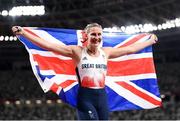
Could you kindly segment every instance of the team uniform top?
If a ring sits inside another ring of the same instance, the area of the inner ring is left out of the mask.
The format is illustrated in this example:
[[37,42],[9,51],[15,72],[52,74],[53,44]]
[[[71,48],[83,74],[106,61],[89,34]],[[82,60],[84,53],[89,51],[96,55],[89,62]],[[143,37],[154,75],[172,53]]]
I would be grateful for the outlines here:
[[98,57],[94,57],[90,56],[87,52],[87,48],[83,48],[82,53],[81,59],[78,65],[77,65],[79,77],[80,77],[80,83],[81,87],[84,87],[96,89],[104,88],[105,86],[105,78],[107,71],[107,59],[103,50],[101,49],[99,49],[99,51],[100,53]]

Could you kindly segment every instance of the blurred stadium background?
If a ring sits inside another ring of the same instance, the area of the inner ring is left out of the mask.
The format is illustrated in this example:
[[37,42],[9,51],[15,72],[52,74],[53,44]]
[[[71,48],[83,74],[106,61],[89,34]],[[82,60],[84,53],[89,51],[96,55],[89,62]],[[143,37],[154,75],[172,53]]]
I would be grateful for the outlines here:
[[152,120],[150,119],[158,120],[175,120],[180,119],[180,68],[180,1],[178,0],[0,0],[0,120],[12,119],[19,120],[23,119],[30,120],[46,119],[57,120],[64,120],[62,119],[71,120],[76,119],[75,110],[60,101],[55,93],[49,92],[45,95],[32,72],[28,58],[28,54],[25,50],[24,46],[13,35],[10,28],[14,25],[37,27],[45,27],[64,28],[83,29],[87,23],[95,22],[100,23],[105,28],[113,31],[134,32],[148,32],[155,33],[158,37],[160,42],[154,46],[154,58],[158,79],[159,88],[163,102],[163,106],[160,108],[148,110],[114,112],[110,114],[110,120]]

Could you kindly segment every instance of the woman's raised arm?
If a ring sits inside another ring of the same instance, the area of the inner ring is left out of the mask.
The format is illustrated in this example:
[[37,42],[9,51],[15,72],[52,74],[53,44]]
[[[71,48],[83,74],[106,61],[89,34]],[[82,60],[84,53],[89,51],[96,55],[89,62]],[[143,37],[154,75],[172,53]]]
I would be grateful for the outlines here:
[[38,46],[39,46],[44,49],[55,52],[56,53],[69,57],[72,57],[73,55],[73,50],[77,49],[76,48],[76,46],[70,46],[62,45],[57,43],[53,43],[43,39],[39,37],[35,36],[32,34],[31,34],[24,29],[22,28],[24,27],[17,26],[13,26],[12,29],[13,33],[17,35],[21,35],[28,39],[30,41]]

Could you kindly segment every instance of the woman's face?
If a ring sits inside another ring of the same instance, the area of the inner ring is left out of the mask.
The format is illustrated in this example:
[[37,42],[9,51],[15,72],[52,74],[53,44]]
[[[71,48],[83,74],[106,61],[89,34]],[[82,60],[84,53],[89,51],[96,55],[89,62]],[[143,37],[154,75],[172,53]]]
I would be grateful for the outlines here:
[[98,47],[100,44],[102,40],[102,28],[98,27],[92,27],[91,29],[90,27],[88,34],[87,32],[87,37],[88,45],[94,47]]

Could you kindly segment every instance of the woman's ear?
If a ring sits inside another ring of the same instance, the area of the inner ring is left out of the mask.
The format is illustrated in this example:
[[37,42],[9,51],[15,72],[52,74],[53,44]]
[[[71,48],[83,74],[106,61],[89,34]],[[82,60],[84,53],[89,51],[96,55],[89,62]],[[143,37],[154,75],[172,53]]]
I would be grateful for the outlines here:
[[87,42],[88,36],[87,38],[87,33],[84,31],[82,31],[82,36],[83,42],[82,40],[83,44],[86,40]]

